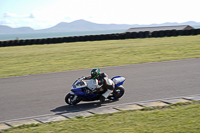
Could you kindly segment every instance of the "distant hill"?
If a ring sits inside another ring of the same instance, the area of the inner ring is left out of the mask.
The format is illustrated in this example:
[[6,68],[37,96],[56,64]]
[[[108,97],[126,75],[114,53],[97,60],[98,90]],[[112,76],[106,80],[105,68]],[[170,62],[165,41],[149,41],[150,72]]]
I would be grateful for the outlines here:
[[27,33],[31,33],[35,32],[35,30],[29,27],[24,27],[16,28],[12,28],[8,26],[0,25],[0,34],[20,34]]
[[35,33],[41,33],[58,32],[65,32],[82,31],[92,31],[109,30],[119,30],[123,29],[125,30],[130,28],[143,27],[163,26],[180,25],[189,25],[191,26],[196,25],[200,25],[200,23],[192,21],[190,21],[182,23],[167,23],[159,24],[143,25],[133,24],[135,25],[121,24],[100,24],[94,23],[87,21],[80,19],[82,20],[77,20],[69,23],[65,22],[62,22],[50,28],[39,30],[35,30],[29,27],[12,28],[8,26],[0,25],[0,34],[18,34]]
[[62,22],[52,27],[47,29],[39,30],[41,32],[64,32],[81,31],[93,31],[108,30],[112,30],[127,29],[133,26],[131,25],[114,24],[98,24],[83,20],[78,20],[71,22],[72,23]]

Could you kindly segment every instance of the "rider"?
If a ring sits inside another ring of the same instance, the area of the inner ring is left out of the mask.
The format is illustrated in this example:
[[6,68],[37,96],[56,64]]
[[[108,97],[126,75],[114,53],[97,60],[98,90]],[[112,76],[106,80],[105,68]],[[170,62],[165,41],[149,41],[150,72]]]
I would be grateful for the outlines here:
[[98,84],[97,82],[98,85],[96,86],[99,86],[94,89],[99,89],[101,87],[108,89],[107,90],[106,92],[102,94],[100,98],[100,102],[104,102],[107,97],[112,93],[114,88],[114,84],[112,80],[107,77],[109,76],[105,73],[100,73],[100,72],[99,68],[95,68],[91,70],[91,76],[83,78],[87,80],[90,79],[92,79],[97,80]]

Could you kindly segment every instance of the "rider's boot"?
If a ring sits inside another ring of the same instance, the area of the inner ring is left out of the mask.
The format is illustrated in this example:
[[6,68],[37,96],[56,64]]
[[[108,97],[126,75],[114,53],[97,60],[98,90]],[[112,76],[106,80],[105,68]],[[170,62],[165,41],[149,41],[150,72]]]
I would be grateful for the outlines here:
[[109,90],[109,89],[103,94],[102,95],[100,98],[100,102],[104,102],[107,97],[113,92],[113,90]]

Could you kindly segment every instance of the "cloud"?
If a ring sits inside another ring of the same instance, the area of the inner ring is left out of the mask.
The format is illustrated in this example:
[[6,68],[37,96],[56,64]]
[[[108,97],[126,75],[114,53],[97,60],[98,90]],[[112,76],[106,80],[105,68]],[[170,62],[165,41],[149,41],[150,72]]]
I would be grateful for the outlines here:
[[12,24],[13,22],[7,19],[2,19],[4,20],[0,20],[0,25],[3,25]]
[[14,28],[21,27],[30,27],[34,29],[39,29],[48,28],[54,25],[49,22],[42,20],[37,19],[33,13],[28,14],[24,15],[18,15],[13,13],[7,12],[4,13],[2,18],[0,18],[0,25],[6,25]]
[[71,20],[71,18],[70,17],[66,17],[65,20]]
[[15,17],[19,17],[15,14],[9,13],[10,12],[6,12],[3,14],[3,18]]
[[18,15],[13,13],[7,12],[6,11],[3,15],[3,18],[19,18],[17,19],[24,18],[35,18],[34,14],[33,13],[24,15]]
[[32,12],[29,16],[29,18],[35,18],[35,17]]
[[49,22],[44,21],[41,21],[36,19],[30,18],[17,19],[11,18],[13,19],[7,18],[3,18],[5,19],[0,20],[0,25],[4,25],[9,26],[14,28],[23,27],[30,27],[34,29],[42,29],[47,28],[53,26],[47,23]]

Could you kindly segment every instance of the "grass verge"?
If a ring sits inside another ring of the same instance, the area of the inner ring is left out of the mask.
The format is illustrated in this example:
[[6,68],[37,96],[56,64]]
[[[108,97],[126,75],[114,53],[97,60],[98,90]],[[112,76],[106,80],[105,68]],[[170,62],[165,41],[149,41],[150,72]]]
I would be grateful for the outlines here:
[[26,75],[45,73],[62,71],[82,69],[98,67],[114,66],[121,65],[125,65],[138,63],[153,62],[184,59],[195,58],[200,58],[200,35],[195,36],[180,36],[176,37],[156,38],[137,39],[115,40],[102,41],[84,42],[67,43],[46,45],[31,45],[27,46],[7,47],[0,47],[0,77],[4,77]]
[[175,132],[186,133],[190,132],[195,133],[199,133],[200,129],[200,101],[191,101],[193,102],[181,103],[173,104],[169,106],[157,107],[148,108],[144,108],[140,110],[121,111],[116,113],[106,114],[101,114],[103,115],[98,114],[84,118],[79,116],[69,120],[57,122],[53,122],[45,124],[39,124],[31,126],[26,126],[26,125],[15,128],[12,128],[1,132],[12,133],[52,133],[75,133],[73,132],[80,133],[92,132],[95,133],[134,133],[139,133],[143,132],[154,133],[163,133],[168,132],[166,133]]

